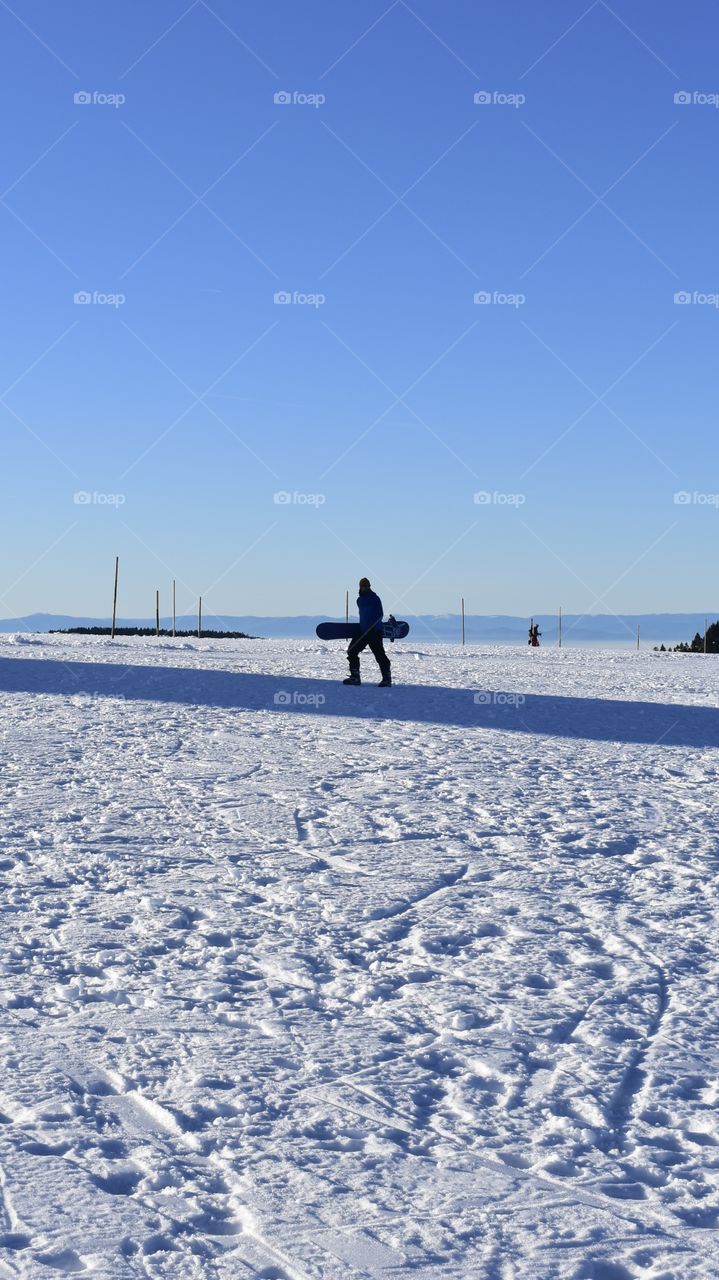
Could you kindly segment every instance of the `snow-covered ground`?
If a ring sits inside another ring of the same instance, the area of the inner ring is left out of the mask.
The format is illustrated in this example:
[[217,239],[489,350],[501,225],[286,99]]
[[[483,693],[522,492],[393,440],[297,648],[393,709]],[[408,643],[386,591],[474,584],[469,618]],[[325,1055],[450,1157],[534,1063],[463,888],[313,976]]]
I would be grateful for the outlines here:
[[1,804],[0,1276],[38,1277],[77,1272],[103,1278],[385,1280],[410,1274],[438,1280],[696,1280],[719,1276],[719,883],[719,658],[622,652],[393,646],[395,689],[378,691],[372,658],[363,657],[364,687],[345,689],[342,646],[315,643],[124,640],[3,636],[0,640]]

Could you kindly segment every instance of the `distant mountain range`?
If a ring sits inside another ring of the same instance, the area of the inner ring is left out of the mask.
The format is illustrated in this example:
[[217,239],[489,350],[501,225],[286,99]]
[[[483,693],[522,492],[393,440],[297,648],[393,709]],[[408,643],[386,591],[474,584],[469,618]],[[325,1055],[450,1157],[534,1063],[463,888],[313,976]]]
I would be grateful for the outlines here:
[[[590,615],[564,615],[563,620],[563,640],[567,646],[595,644],[618,645],[636,643],[637,625],[643,643],[673,645],[682,641],[691,641],[696,632],[704,633],[705,620],[710,623],[719,619],[719,609],[698,613],[668,613],[625,615],[598,614]],[[203,618],[203,629],[241,631],[259,637],[301,639],[314,638],[315,628],[319,622],[340,620],[326,615],[285,617],[212,615],[207,613]],[[523,644],[526,640],[530,618],[508,615],[467,615],[465,622],[466,641],[471,644],[492,643]],[[78,626],[109,626],[111,619],[37,613],[25,617],[0,620],[0,633],[25,632],[44,632]],[[431,614],[418,616],[404,615],[409,622],[413,639],[426,644],[435,641],[459,642],[462,622],[457,614]],[[558,616],[536,614],[533,619],[539,625],[544,645],[556,644],[558,637]],[[116,625],[154,627],[154,618],[118,618]],[[197,616],[177,617],[177,629],[191,630],[197,627]],[[161,627],[171,627],[171,619],[162,617]]]

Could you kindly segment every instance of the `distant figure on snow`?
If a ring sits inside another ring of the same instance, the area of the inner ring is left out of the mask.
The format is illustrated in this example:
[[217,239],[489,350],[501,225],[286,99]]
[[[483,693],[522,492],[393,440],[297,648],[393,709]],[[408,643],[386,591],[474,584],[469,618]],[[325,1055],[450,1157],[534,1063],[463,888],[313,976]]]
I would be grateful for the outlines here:
[[531,623],[529,630],[529,637],[528,644],[532,647],[540,647],[540,639],[541,633],[537,624]]
[[349,677],[342,682],[346,685],[361,685],[360,670],[360,654],[368,645],[379,666],[382,677],[379,687],[391,687],[391,665],[384,649],[382,629],[383,609],[382,601],[372,589],[368,578],[364,577],[359,581],[359,595],[356,601],[359,613],[360,635],[351,641],[347,653],[350,671]]

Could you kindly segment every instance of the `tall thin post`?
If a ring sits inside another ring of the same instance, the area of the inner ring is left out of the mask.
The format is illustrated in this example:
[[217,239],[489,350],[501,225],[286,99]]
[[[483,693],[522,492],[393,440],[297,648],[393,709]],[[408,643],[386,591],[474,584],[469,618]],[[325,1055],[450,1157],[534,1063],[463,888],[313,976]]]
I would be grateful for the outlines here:
[[464,596],[461,599],[461,642],[464,647],[465,644],[465,605]]
[[705,621],[704,636],[704,648],[703,650],[705,655],[707,652],[707,620],[705,617],[704,623]]
[[160,610],[159,599],[160,595],[159,588],[156,592],[156,634],[159,638],[160,632]]
[[117,556],[115,562],[114,588],[113,599],[112,624],[111,633],[111,637],[114,638],[116,629],[116,611],[118,587],[119,565],[119,556]]
[[561,650],[562,644],[562,605],[559,608],[559,620],[558,641],[558,645]]
[[637,651],[639,651],[640,645],[640,624],[638,624],[637,627]]
[[202,598],[200,595],[199,599],[198,612],[198,638],[201,638],[202,632]]
[[172,602],[173,616],[172,633],[174,639],[176,635],[176,585],[175,580],[173,580],[172,587]]
[[349,592],[350,591],[346,590],[345,595],[345,620],[348,624],[349,616]]

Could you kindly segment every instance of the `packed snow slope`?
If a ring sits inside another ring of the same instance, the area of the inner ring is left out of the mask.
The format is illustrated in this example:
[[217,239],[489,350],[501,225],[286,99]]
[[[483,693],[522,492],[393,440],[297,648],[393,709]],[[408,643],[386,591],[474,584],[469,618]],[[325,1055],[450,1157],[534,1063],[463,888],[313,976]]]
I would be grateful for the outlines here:
[[178,1280],[397,1280],[696,1280],[719,1276],[719,883],[719,658],[573,650],[393,646],[394,689],[378,690],[373,660],[363,656],[363,687],[342,688],[346,665],[341,644],[2,637],[0,641],[1,804],[0,1276],[43,1280],[59,1274]]

